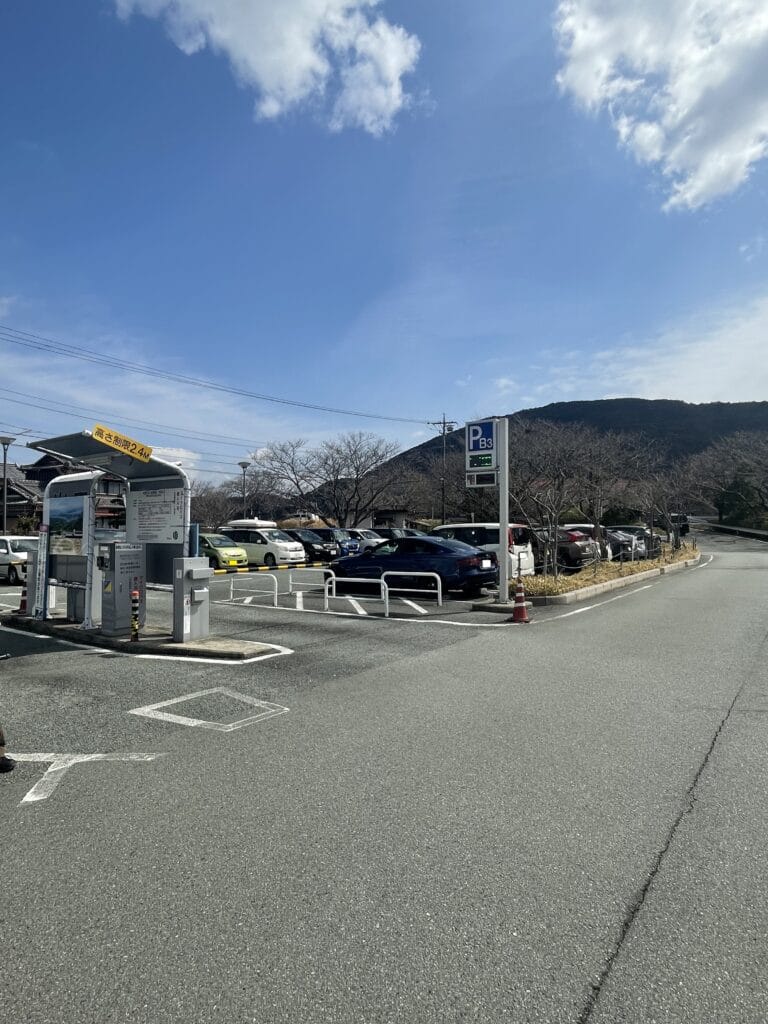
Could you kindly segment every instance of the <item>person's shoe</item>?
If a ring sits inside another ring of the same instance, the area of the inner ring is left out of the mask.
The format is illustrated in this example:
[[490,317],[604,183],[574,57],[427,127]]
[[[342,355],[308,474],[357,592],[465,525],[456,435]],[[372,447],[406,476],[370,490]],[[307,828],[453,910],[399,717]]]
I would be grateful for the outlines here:
[[12,758],[6,755],[4,755],[0,760],[0,773],[6,773],[12,771],[16,766],[16,761]]

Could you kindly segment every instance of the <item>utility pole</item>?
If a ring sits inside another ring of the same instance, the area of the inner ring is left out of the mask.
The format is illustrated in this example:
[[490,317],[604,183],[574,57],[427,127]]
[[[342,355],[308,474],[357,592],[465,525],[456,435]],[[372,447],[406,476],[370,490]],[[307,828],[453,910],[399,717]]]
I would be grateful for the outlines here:
[[247,519],[247,510],[246,499],[247,491],[246,474],[250,464],[248,461],[242,460],[238,464],[242,471],[242,492],[243,514],[243,519]]
[[441,431],[442,437],[442,464],[441,487],[441,521],[444,525],[446,521],[446,439],[448,432],[456,429],[457,423],[453,421],[447,421],[444,412],[441,421],[429,421],[429,425]]

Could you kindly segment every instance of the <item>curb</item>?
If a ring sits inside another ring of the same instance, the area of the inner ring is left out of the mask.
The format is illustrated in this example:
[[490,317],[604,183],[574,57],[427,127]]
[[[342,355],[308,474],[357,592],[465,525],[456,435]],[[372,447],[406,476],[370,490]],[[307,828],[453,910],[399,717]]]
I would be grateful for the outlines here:
[[560,605],[573,604],[610,591],[623,588],[648,579],[693,567],[699,563],[702,554],[698,554],[692,558],[609,581],[562,594],[552,595],[532,596],[527,599],[535,606]]
[[242,641],[234,638],[212,637],[197,641],[175,642],[169,634],[151,627],[143,629],[143,634],[138,641],[131,641],[129,637],[107,637],[96,630],[85,630],[70,624],[58,623],[53,620],[42,620],[10,614],[0,617],[0,623],[4,626],[26,632],[47,636],[74,644],[132,655],[149,654],[158,656],[212,659],[226,661],[243,661],[258,656],[261,652],[274,651],[274,645]]

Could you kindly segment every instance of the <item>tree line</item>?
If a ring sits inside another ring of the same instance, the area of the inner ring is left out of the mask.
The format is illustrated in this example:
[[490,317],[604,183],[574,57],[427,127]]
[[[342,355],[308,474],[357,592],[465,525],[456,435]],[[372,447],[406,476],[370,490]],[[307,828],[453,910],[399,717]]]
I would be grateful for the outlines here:
[[[720,522],[761,527],[768,525],[768,433],[739,432],[723,438],[691,457],[673,457],[657,442],[636,434],[597,430],[589,425],[509,418],[510,483],[510,518],[541,525],[549,534],[568,519],[607,524],[639,520],[672,529],[673,514],[693,509],[717,515]],[[494,522],[498,517],[498,498],[496,489],[466,489],[463,451],[449,451],[415,467],[397,445],[370,433],[350,432],[313,446],[304,439],[276,442],[255,453],[245,474],[245,504],[248,515],[277,520],[299,513],[316,517],[329,524],[352,526],[367,522],[378,510],[405,510],[414,520],[440,521],[443,487],[447,518]],[[219,486],[197,481],[193,485],[193,519],[211,528],[243,514],[242,480],[236,477]]]

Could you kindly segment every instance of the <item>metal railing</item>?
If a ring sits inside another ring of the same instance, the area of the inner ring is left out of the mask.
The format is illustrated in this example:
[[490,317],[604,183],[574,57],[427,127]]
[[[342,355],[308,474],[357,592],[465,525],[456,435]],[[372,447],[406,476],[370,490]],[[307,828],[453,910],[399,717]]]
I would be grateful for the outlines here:
[[[384,602],[385,610],[385,617],[389,617],[389,596],[390,590],[396,590],[401,593],[436,593],[438,606],[442,607],[443,603],[442,586],[442,581],[439,574],[431,572],[405,572],[386,571],[379,580],[370,578],[338,577],[333,574],[325,582],[323,586],[324,596],[324,611],[330,611],[330,600],[339,598],[336,585],[339,579],[343,585],[352,584],[364,584],[370,587],[378,585],[380,599]],[[420,588],[392,587],[387,583],[386,577],[425,578],[433,579],[436,584],[435,588],[427,587]]]
[[[271,596],[273,608],[278,608],[278,580],[276,575],[269,573],[263,573],[258,576],[258,580],[271,580],[271,585],[268,590],[248,588],[247,594],[259,595],[264,594]],[[228,578],[229,584],[229,601],[234,601],[234,595],[236,575],[231,574]],[[225,583],[226,579],[218,579],[214,576],[210,581],[211,586],[220,582]]]
[[[317,568],[309,567],[301,567],[290,569],[288,576],[289,584],[288,593],[291,594],[317,588],[324,585],[327,576],[335,576],[334,571],[327,566]],[[310,576],[311,578],[305,580],[303,576]],[[319,573],[320,579],[316,579]]]

